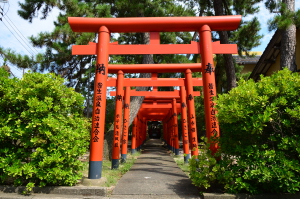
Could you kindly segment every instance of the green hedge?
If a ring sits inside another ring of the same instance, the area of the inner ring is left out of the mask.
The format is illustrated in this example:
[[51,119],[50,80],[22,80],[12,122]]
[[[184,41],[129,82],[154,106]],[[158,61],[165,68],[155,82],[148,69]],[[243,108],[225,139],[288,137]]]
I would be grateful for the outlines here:
[[5,184],[11,182],[15,185],[27,185],[29,191],[32,186],[59,185],[74,185],[81,176],[81,171],[84,165],[77,159],[87,151],[89,143],[88,138],[89,138],[88,123],[86,119],[81,116],[83,108],[83,97],[71,88],[65,87],[63,79],[52,74],[26,73],[22,79],[10,78],[6,71],[0,69],[0,181]]
[[[259,193],[264,192],[286,192],[293,193],[299,191],[300,185],[300,77],[298,73],[293,73],[286,69],[276,73],[269,77],[261,77],[260,81],[256,83],[252,80],[239,82],[239,86],[228,93],[219,96],[217,101],[218,117],[221,126],[220,151],[221,161],[209,161],[213,157],[203,148],[202,157],[198,157],[200,161],[191,161],[192,180],[200,186],[207,188],[213,184],[221,184],[225,191],[234,193],[241,192]],[[213,176],[210,180],[203,176],[197,177],[197,171],[203,171]],[[204,184],[199,181],[205,182]]]

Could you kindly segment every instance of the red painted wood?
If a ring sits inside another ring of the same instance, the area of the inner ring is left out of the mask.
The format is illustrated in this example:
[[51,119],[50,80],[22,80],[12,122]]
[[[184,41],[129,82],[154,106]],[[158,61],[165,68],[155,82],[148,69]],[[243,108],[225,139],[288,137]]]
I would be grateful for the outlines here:
[[[185,79],[183,78],[159,78],[156,80],[154,80],[150,78],[128,78],[124,79],[124,86],[137,86],[142,87],[156,86],[161,87],[166,86],[164,87],[175,86],[184,86],[185,84]],[[117,79],[115,78],[108,78],[107,81],[107,87],[116,87],[116,83]],[[192,81],[193,82],[193,86],[202,86],[202,78],[193,78]]]
[[98,18],[76,17],[68,17],[68,21],[71,27],[74,32],[98,32],[100,26],[106,26],[110,32],[118,32],[116,33],[125,32],[190,32],[199,30],[200,26],[206,25],[210,26],[213,31],[229,30],[233,30],[237,29],[240,24],[241,20],[241,15],[234,15],[232,16],[221,16],[199,17],[141,17],[133,18]]
[[[135,45],[120,45],[116,42],[110,43],[109,48],[109,55],[116,55],[139,54],[201,54],[201,51],[199,47],[199,42],[192,41],[191,44],[151,44],[145,45],[141,44]],[[212,43],[213,49],[213,54],[237,54],[237,44],[222,44],[218,41]],[[72,45],[72,55],[96,55],[96,47],[95,43],[90,42],[89,45]]]

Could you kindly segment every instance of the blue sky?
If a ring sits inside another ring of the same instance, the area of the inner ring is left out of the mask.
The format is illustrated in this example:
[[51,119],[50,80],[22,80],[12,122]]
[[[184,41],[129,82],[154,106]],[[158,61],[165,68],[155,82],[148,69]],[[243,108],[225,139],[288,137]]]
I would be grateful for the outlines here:
[[[40,20],[39,17],[34,19],[32,24],[18,16],[17,11],[19,8],[18,1],[14,0],[9,0],[9,3],[0,3],[0,7],[4,9],[4,16],[2,17],[2,21],[0,21],[0,46],[5,48],[9,48],[18,53],[22,54],[26,54],[31,56],[43,51],[43,49],[35,48],[31,46],[29,42],[28,37],[33,35],[37,35],[39,32],[52,31],[54,27],[53,22],[56,18],[58,14],[57,10],[52,11],[46,20]],[[260,34],[263,34],[264,36],[259,47],[254,48],[253,51],[263,51],[272,37],[275,32],[268,32],[267,25],[267,21],[275,15],[271,14],[265,7],[263,3],[258,4],[260,10],[259,14],[254,15],[257,16],[261,24],[261,28]],[[22,77],[23,71],[14,66],[9,65],[11,68],[14,75],[18,77]],[[296,0],[296,9],[300,9],[300,0]],[[0,55],[0,65],[4,64],[3,63],[3,59]],[[253,16],[249,16],[242,20],[248,20]],[[24,2],[26,0],[20,0],[20,2]],[[22,43],[22,45],[19,44]]]

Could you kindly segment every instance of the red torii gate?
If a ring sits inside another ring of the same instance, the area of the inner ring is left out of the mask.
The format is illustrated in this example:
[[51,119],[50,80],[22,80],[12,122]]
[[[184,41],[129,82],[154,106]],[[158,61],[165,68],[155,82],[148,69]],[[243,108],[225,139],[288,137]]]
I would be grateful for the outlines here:
[[[103,153],[104,129],[106,102],[106,84],[108,69],[108,58],[109,54],[193,54],[200,53],[202,60],[202,67],[204,95],[206,125],[207,137],[209,138],[213,135],[219,135],[219,126],[215,117],[216,111],[214,107],[213,99],[216,95],[215,76],[213,62],[213,54],[229,54],[236,53],[236,45],[228,44],[220,44],[216,49],[211,41],[211,31],[234,30],[238,28],[241,20],[241,16],[216,16],[212,17],[152,17],[146,18],[142,17],[138,18],[90,18],[68,17],[69,23],[74,32],[99,32],[97,45],[91,45],[75,47],[72,53],[84,55],[89,54],[97,54],[95,85],[94,106],[91,137],[91,149],[89,167],[89,179],[96,179],[101,178]],[[199,43],[165,45],[159,43],[159,34],[152,34],[150,45],[137,45],[139,46],[125,45],[109,44],[110,36],[110,32],[179,32],[181,31],[198,31],[201,39]],[[211,149],[214,153],[217,149],[217,145],[211,144]],[[193,95],[188,97],[193,100]],[[97,89],[101,91],[97,93]],[[227,47],[222,48],[223,45]],[[94,153],[97,151],[101,153]]]
[[[171,150],[177,155],[179,155],[179,140],[177,120],[177,113],[181,112],[180,106],[181,107],[180,103],[176,103],[176,99],[174,98],[170,98],[170,103],[158,104],[142,104],[141,108],[140,108],[139,112],[146,120],[147,121],[155,119],[155,120],[159,120],[163,121],[166,120],[167,116],[171,114],[172,123],[173,123],[172,127],[172,131],[174,131],[173,136],[168,131],[164,131],[164,139],[166,142],[170,150]],[[189,154],[190,153],[185,151],[184,150],[185,154]],[[185,144],[188,149],[188,143],[185,143]],[[173,142],[170,140],[172,138]],[[168,136],[170,139],[167,139]]]
[[[113,146],[112,169],[118,168],[119,162],[119,155],[121,130],[119,130],[119,126],[120,116],[122,112],[121,106],[123,97],[123,88],[125,80],[127,88],[129,86],[153,86],[153,91],[130,91],[130,96],[144,96],[148,99],[157,99],[157,97],[167,99],[174,99],[175,101],[172,106],[176,106],[176,102],[175,98],[181,98],[182,107],[187,107],[182,105],[186,104],[185,103],[185,95],[183,94],[184,90],[180,92],[178,90],[172,91],[158,91],[156,86],[181,86],[181,89],[184,89],[185,84],[189,85],[192,88],[187,90],[188,95],[195,96],[199,96],[201,92],[193,91],[192,86],[203,86],[201,78],[193,78],[188,74],[186,79],[180,78],[157,78],[157,73],[152,73],[152,78],[128,78],[124,79],[123,72],[119,70],[118,73],[118,78],[109,78],[108,80],[111,84],[106,86],[117,86],[117,91],[111,91],[110,94],[112,96],[117,96],[115,116],[115,125],[113,142],[114,148]],[[185,113],[184,116],[184,120],[186,124],[189,121],[189,123],[194,125],[191,128],[191,135],[190,137],[194,139],[191,141],[191,148],[196,146],[198,146],[196,128],[196,124],[195,117],[187,118]],[[122,142],[124,138],[125,145],[122,145],[122,152],[121,154],[122,160],[126,159],[127,149],[127,133],[124,134]],[[185,149],[189,147],[188,146],[188,140],[185,140],[184,145],[185,143],[184,151],[186,155],[185,158],[186,162],[189,158],[189,152]],[[194,104],[192,103],[189,112],[195,115]],[[179,151],[179,145],[173,149],[178,156]],[[197,147],[192,151],[192,155],[197,155]],[[185,125],[182,126],[186,128],[184,134],[187,135],[188,133],[187,127],[185,123]],[[173,111],[177,118],[177,110],[173,110]],[[189,101],[193,102],[195,100],[193,98]],[[190,69],[186,71],[190,73]],[[165,79],[171,80],[167,82]],[[129,97],[125,95],[125,98]],[[191,82],[195,83],[192,85]],[[130,119],[126,119],[126,121]],[[183,137],[185,138],[188,136]]]
[[[188,132],[186,124],[188,120],[186,112],[186,106],[181,106],[186,103],[186,99],[185,91],[183,86],[181,86],[181,89],[179,94],[179,90],[169,91],[137,91],[133,90],[130,92],[131,96],[145,96],[147,103],[143,102],[143,103],[140,108],[140,112],[146,111],[144,112],[148,115],[150,115],[150,113],[156,112],[155,116],[160,115],[157,117],[155,117],[155,120],[164,120],[166,115],[172,108],[176,106],[177,110],[176,112],[184,114],[182,116],[182,117],[184,148],[185,157],[185,161],[189,160],[190,155],[188,151]],[[162,97],[166,100],[157,102],[157,97],[155,96]],[[192,96],[200,96],[200,92],[194,91]],[[116,96],[116,91],[111,91],[110,94],[112,96]],[[176,102],[176,98],[180,99],[180,101]],[[176,155],[178,155],[178,151],[175,151]],[[155,109],[159,109],[159,111],[154,111]],[[150,104],[149,101],[150,99],[152,99]],[[150,116],[153,118],[153,115]],[[125,94],[125,98],[127,97]]]

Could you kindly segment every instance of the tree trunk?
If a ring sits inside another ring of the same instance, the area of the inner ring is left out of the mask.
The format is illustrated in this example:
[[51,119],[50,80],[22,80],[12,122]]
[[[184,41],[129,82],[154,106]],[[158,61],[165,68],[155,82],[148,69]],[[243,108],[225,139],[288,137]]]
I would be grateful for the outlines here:
[[[232,88],[236,87],[236,77],[234,64],[232,55],[230,54],[223,54],[224,59],[225,63],[225,68],[227,80],[227,92],[231,90]],[[215,16],[220,16],[224,15],[223,9],[223,5],[222,0],[215,0],[214,3]],[[218,32],[220,39],[221,44],[227,44],[229,43],[228,34],[226,31],[218,31]]]
[[[111,160],[112,146],[113,140],[114,122],[109,129],[105,134],[104,149],[104,157]],[[129,126],[130,126],[137,114],[144,99],[144,97],[142,96],[133,96],[131,97],[130,106],[130,116]],[[153,59],[153,55],[147,54],[148,55],[143,55],[143,63],[141,64],[152,64],[154,63]],[[143,40],[143,44],[149,44],[150,40],[150,33],[141,33],[142,35]],[[151,73],[140,73],[140,78],[149,78],[151,77]],[[149,87],[137,87],[136,90],[139,91],[145,91],[149,89]]]
[[[296,28],[295,24],[292,24],[286,29],[282,31],[282,35],[280,51],[281,52],[280,65],[281,69],[283,69],[285,67],[294,72],[298,69],[297,68],[295,61],[296,55],[295,56],[296,44]],[[285,3],[287,5],[287,9],[293,12],[295,11],[295,0],[284,0],[283,3]]]

